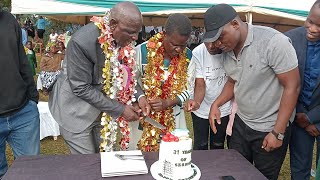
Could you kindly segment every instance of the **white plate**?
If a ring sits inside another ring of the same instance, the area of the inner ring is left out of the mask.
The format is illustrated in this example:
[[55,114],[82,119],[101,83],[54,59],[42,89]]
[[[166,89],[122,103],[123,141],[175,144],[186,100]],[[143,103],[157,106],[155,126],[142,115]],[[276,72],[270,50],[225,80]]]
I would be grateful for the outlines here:
[[[159,161],[157,161],[155,162],[151,165],[150,171],[154,179],[155,178],[157,180],[168,180],[164,178],[159,175],[158,168]],[[194,180],[199,180],[201,176],[201,172],[200,170],[195,164],[191,163],[192,167],[193,165],[192,170],[196,170],[197,172],[196,176],[193,178],[191,179]]]

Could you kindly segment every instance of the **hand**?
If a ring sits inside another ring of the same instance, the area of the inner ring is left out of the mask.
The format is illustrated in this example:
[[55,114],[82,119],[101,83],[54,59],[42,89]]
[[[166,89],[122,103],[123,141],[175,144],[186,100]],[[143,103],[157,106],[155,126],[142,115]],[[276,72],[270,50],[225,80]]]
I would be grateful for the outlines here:
[[133,104],[132,102],[132,107],[133,105],[134,109],[138,109],[138,111],[135,111],[139,117],[142,117],[143,116],[142,111],[139,106],[138,102],[134,102]]
[[150,104],[152,109],[157,112],[160,111],[164,110],[168,108],[168,104],[166,100],[160,99],[153,99],[155,100],[150,100],[149,103]]
[[310,135],[316,137],[320,135],[320,133],[314,124],[312,124],[308,126],[304,129],[310,134]]
[[142,110],[143,116],[149,116],[151,108],[151,107],[147,101],[146,97],[145,96],[141,96],[143,97],[140,97],[139,102],[138,101],[139,106]]
[[216,135],[217,131],[215,124],[215,122],[216,120],[218,124],[221,124],[221,118],[220,120],[221,114],[221,113],[218,106],[217,105],[213,103],[211,106],[209,116],[209,120],[211,128]]
[[139,120],[139,115],[138,115],[141,111],[142,110],[138,108],[130,105],[125,105],[125,108],[122,114],[120,115],[122,116],[128,121],[134,121]]
[[190,99],[191,100],[187,100],[187,102],[186,102],[184,107],[185,111],[189,112],[198,110],[200,107],[200,103],[199,103],[194,100]]
[[267,134],[263,141],[262,148],[266,150],[268,152],[273,151],[273,150],[278,148],[281,147],[283,142],[280,140],[278,140],[271,132]]
[[294,119],[295,123],[297,123],[298,126],[304,129],[305,128],[310,125],[310,123],[308,119],[307,118],[307,117],[305,113],[296,113],[295,120]]

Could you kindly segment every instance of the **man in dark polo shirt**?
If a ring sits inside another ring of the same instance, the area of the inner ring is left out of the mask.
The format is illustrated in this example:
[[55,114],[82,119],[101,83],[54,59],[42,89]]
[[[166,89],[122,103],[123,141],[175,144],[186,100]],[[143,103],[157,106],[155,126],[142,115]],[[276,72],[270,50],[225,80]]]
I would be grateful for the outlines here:
[[1,41],[0,46],[0,82],[1,86],[0,91],[0,179],[7,170],[8,167],[5,154],[6,142],[11,146],[15,157],[23,155],[36,155],[40,153],[39,117],[38,108],[37,110],[38,95],[30,67],[22,44],[21,29],[17,21],[9,12],[2,11],[0,6],[0,37]]
[[223,66],[229,78],[224,87],[220,95],[214,102],[211,107],[209,117],[213,131],[216,132],[215,121],[221,124],[219,107],[234,97],[238,107],[237,112],[233,126],[233,130],[230,142],[230,148],[239,151],[246,159],[252,163],[269,179],[277,179],[282,164],[285,157],[290,136],[290,122],[292,122],[295,114],[295,107],[300,87],[300,80],[298,68],[298,63],[295,51],[290,42],[290,39],[274,29],[266,27],[253,25],[244,23],[239,17],[236,12],[231,6],[224,4],[219,4],[210,8],[205,14],[205,27],[207,31],[204,36],[204,42],[215,42],[216,47],[220,48],[223,52]]

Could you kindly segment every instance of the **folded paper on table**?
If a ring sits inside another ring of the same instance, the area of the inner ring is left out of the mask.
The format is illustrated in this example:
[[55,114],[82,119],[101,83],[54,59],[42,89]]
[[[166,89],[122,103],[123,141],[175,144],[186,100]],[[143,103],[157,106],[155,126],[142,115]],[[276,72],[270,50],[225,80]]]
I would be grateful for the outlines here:
[[101,169],[102,177],[122,176],[131,175],[146,174],[148,173],[148,169],[146,164],[144,160],[140,160],[130,159],[122,160],[115,156],[115,154],[128,155],[142,155],[141,151],[139,150],[136,150],[132,151],[122,151],[106,152],[102,152],[100,153],[101,157]]

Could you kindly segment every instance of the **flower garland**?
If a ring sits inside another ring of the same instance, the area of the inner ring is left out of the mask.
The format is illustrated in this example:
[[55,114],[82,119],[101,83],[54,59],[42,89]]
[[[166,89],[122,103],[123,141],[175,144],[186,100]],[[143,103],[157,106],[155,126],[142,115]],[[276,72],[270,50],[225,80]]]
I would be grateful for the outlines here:
[[[186,49],[181,53],[177,56],[170,59],[170,64],[168,68],[168,71],[170,74],[166,80],[164,76],[164,51],[163,40],[165,36],[162,31],[149,39],[147,46],[147,57],[148,63],[145,68],[144,76],[142,80],[143,86],[144,91],[146,96],[149,100],[157,98],[165,99],[169,98],[173,100],[185,89],[187,82],[187,69],[189,60],[186,56]],[[173,109],[174,108],[170,107],[165,110],[159,112],[151,111],[150,116],[153,119],[165,126],[166,128],[165,130],[161,130],[153,126],[146,122],[142,124],[143,128],[143,132],[142,137],[138,143],[139,149],[143,151],[159,151],[159,146],[158,142],[160,139],[160,134],[164,134],[166,131],[170,132],[175,129],[175,121],[173,113]]]
[[[102,17],[92,17],[91,20],[100,29],[101,35],[97,38],[105,55],[105,65],[102,71],[102,77],[104,78],[103,87],[103,92],[111,99],[116,99],[123,104],[131,105],[136,100],[133,94],[136,92],[135,87],[137,83],[135,76],[136,72],[134,55],[135,53],[133,44],[120,48],[115,46],[115,41],[112,35],[109,24],[109,20],[110,12],[107,12],[106,16]],[[102,143],[100,145],[100,152],[108,151],[112,151],[117,138],[117,129],[119,125],[122,136],[120,140],[120,145],[122,150],[126,150],[128,148],[130,137],[129,139],[130,130],[128,122],[125,118],[121,116],[116,119],[112,118],[111,116],[104,112],[103,111],[101,120],[101,124],[103,128],[101,132]],[[119,61],[122,60],[122,63]]]

